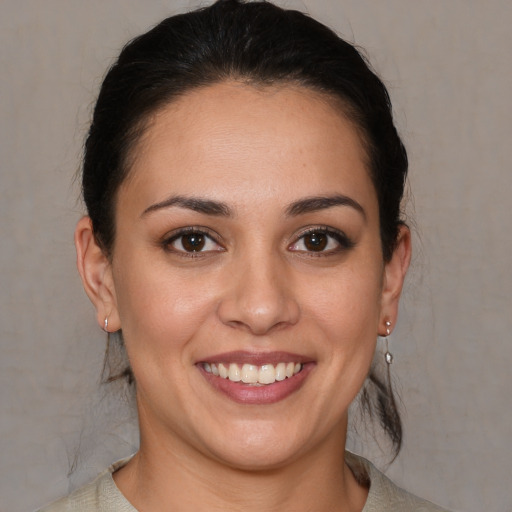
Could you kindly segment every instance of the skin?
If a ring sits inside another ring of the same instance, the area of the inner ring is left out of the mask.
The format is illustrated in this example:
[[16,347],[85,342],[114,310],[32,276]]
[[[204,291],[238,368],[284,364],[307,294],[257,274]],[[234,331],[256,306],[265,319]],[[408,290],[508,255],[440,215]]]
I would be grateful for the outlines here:
[[[121,491],[138,510],[203,510],[206,502],[209,510],[362,510],[368,490],[358,484],[343,460],[349,406],[365,380],[374,353],[377,335],[385,333],[385,321],[395,324],[400,293],[410,257],[410,234],[404,226],[391,261],[383,262],[380,237],[377,196],[367,170],[365,153],[357,131],[333,101],[309,90],[292,86],[261,88],[230,82],[194,90],[156,113],[134,151],[129,178],[120,187],[116,211],[116,240],[110,259],[96,245],[87,216],[78,223],[75,236],[79,269],[86,290],[96,308],[100,327],[107,316],[110,332],[121,328],[136,380],[141,442],[139,453],[113,477]],[[298,390],[276,403],[260,405],[239,404],[213,388],[195,364],[217,354],[239,350],[255,352],[285,351],[307,357],[314,366]],[[201,213],[181,204],[161,205],[175,195],[224,203],[231,216]],[[211,236],[203,252],[186,253],[176,233],[180,228],[200,226]],[[341,194],[354,202],[291,215],[289,206],[310,197],[330,197]],[[328,233],[325,251],[311,251],[305,244],[304,230],[324,227],[344,233],[351,243],[341,243]]]

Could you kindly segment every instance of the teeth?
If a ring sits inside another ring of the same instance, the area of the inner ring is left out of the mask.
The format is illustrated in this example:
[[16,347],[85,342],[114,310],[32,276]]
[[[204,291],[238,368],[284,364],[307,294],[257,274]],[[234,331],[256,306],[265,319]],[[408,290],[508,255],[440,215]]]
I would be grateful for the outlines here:
[[258,376],[259,372],[258,371],[258,367],[250,364],[244,364],[242,367],[242,372],[241,370],[242,379],[241,377],[242,382],[246,383],[250,383],[254,384],[258,382]]
[[203,367],[206,372],[234,382],[242,382],[246,384],[261,385],[272,384],[277,381],[282,381],[293,376],[302,370],[302,364],[291,362],[287,363],[281,362],[276,365],[266,364],[259,366],[246,363],[241,366],[235,363],[226,364],[222,363],[203,363]]
[[281,381],[285,379],[286,377],[286,364],[284,363],[278,363],[275,370],[275,378],[277,381]]
[[240,369],[236,363],[231,363],[229,366],[229,371],[228,376],[229,380],[235,382],[239,382],[241,379],[241,373]]
[[[218,369],[220,377],[225,378],[223,379],[228,378],[229,371],[224,364],[221,363],[218,365]],[[213,366],[215,366],[214,364]]]
[[270,384],[275,382],[275,369],[273,365],[269,364],[260,367],[258,375],[258,382],[262,384]]

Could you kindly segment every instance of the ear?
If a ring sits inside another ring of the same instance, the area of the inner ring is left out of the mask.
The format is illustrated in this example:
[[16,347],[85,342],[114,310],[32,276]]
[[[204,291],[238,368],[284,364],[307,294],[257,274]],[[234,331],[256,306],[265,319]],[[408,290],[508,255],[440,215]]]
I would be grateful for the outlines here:
[[402,225],[400,228],[395,249],[389,262],[385,263],[384,272],[383,285],[381,303],[381,312],[379,322],[379,335],[386,335],[386,322],[390,322],[393,327],[396,323],[398,312],[398,307],[404,281],[411,259],[411,234],[408,226]]
[[120,329],[120,324],[111,265],[106,255],[97,243],[93,232],[91,218],[83,217],[77,224],[74,238],[77,255],[77,266],[86,293],[95,307],[97,315],[97,320],[101,328],[105,329],[105,319],[108,319],[108,331],[113,332]]

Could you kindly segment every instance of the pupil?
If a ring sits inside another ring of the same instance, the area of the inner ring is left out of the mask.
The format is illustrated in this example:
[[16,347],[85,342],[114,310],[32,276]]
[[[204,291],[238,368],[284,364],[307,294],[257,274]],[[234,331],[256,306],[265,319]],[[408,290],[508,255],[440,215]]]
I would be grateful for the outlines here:
[[324,250],[327,245],[328,240],[326,234],[322,233],[309,233],[305,238],[304,243],[308,250],[315,251],[320,251]]
[[197,252],[204,248],[205,242],[205,237],[200,234],[194,233],[190,234],[184,236],[182,240],[182,244],[185,250],[189,252]]

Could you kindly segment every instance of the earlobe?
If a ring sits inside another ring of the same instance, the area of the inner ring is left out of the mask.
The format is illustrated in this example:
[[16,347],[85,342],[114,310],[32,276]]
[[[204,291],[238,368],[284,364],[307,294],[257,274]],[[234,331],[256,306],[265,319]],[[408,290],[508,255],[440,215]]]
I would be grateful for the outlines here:
[[108,330],[112,332],[120,329],[120,325],[111,265],[106,255],[97,243],[93,232],[91,218],[83,217],[77,224],[74,238],[77,256],[77,266],[86,293],[96,309],[98,322],[101,328],[105,328],[105,319],[108,319]]
[[400,228],[396,246],[391,259],[385,264],[381,308],[381,316],[379,324],[380,330],[379,335],[385,334],[385,326],[387,321],[391,321],[392,325],[396,325],[396,319],[398,315],[398,306],[405,278],[411,259],[411,234],[409,228],[404,224]]

